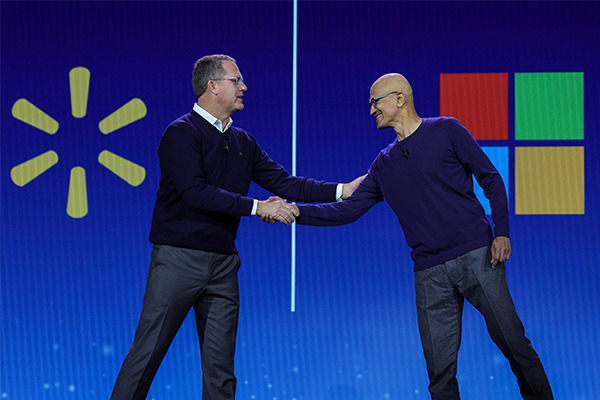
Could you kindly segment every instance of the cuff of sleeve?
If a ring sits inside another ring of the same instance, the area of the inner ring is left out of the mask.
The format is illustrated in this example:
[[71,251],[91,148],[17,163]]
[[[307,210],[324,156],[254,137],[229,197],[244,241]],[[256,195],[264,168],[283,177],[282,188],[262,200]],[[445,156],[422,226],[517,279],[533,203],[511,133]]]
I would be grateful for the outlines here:
[[258,204],[258,200],[254,199],[253,200],[253,206],[251,212],[251,216],[256,216],[256,213]]
[[337,202],[342,201],[343,201],[342,197],[343,193],[343,185],[345,184],[339,183],[336,188],[336,198],[335,198]]
[[509,230],[508,227],[504,228],[505,227],[500,227],[496,226],[494,229],[494,237],[502,236],[511,238],[510,237],[509,234]]

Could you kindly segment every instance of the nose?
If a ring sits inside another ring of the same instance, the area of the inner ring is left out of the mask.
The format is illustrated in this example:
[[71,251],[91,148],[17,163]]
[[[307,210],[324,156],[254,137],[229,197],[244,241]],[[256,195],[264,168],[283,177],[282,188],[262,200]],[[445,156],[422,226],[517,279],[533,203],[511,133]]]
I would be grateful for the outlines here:
[[248,88],[247,87],[245,83],[246,82],[242,82],[240,87],[239,89],[243,92],[247,91]]
[[374,105],[370,105],[370,115],[374,115],[377,110]]

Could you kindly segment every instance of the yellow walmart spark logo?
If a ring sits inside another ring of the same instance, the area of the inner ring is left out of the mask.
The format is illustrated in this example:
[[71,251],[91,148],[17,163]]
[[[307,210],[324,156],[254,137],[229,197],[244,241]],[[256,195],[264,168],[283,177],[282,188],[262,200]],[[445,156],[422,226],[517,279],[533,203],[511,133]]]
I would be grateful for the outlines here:
[[[10,173],[12,181],[21,188],[57,164],[59,160],[58,154],[54,150],[49,150],[12,168]],[[102,150],[98,156],[98,162],[107,169],[132,186],[138,186],[145,180],[146,172],[144,168],[118,155],[107,150]],[[100,121],[98,126],[101,133],[107,135],[146,116],[147,110],[143,101],[138,98],[134,98]],[[85,169],[79,165],[71,169],[68,191],[67,214],[73,218],[81,218],[88,214],[87,188]],[[15,102],[12,108],[12,114],[15,118],[48,134],[53,135],[59,131],[60,126],[58,122],[26,99],[22,98]],[[76,118],[83,118],[87,113],[87,108],[90,78],[90,71],[83,67],[75,67],[69,73],[71,108],[71,115]]]

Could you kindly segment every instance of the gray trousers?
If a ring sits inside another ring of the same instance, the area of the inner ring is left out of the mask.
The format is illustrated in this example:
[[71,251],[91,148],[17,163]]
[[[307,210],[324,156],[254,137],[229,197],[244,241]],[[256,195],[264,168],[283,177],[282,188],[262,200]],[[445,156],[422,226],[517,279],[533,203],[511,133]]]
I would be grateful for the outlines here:
[[550,386],[540,359],[525,334],[523,326],[518,316],[507,286],[504,263],[492,268],[490,264],[492,252],[488,246],[470,252],[447,262],[415,272],[415,282],[418,323],[430,381],[429,390],[432,400],[445,400],[460,399],[458,384],[456,377],[458,352],[461,340],[462,311],[465,298],[469,302],[483,315],[491,338],[508,360],[518,383],[522,397],[527,400],[549,400],[553,398]]
[[140,320],[136,330],[133,343],[122,365],[111,396],[111,400],[122,400],[145,399],[155,375],[169,347],[190,309],[194,308],[197,330],[201,351],[202,381],[202,400],[231,400],[235,399],[236,381],[234,374],[234,358],[239,310],[239,292],[237,275],[240,265],[238,254],[222,254],[155,244],[153,248]]

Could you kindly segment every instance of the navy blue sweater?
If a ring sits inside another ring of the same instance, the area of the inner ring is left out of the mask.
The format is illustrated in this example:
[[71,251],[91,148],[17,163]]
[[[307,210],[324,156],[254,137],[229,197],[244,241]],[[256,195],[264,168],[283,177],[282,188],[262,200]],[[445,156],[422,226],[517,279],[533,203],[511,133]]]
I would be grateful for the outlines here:
[[335,201],[336,184],[302,178],[293,177],[265,153],[250,134],[233,126],[222,133],[193,110],[171,123],[163,134],[158,151],[161,175],[150,233],[150,241],[155,244],[163,244],[222,253],[236,253],[235,240],[241,216],[250,216],[254,199],[246,197],[252,180],[267,190],[291,201],[316,202]]
[[396,140],[380,152],[372,164],[367,176],[351,197],[342,202],[318,205],[300,205],[299,224],[314,225],[339,225],[353,222],[384,198],[396,213],[408,244],[412,249],[411,255],[416,270],[424,269],[457,257],[477,248],[491,244],[494,237],[483,208],[473,191],[473,174],[490,202],[496,236],[509,236],[508,203],[503,180],[484,152],[466,129],[454,118],[425,118],[414,133],[401,141]]

